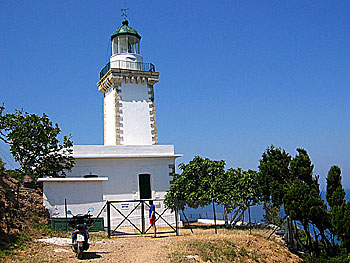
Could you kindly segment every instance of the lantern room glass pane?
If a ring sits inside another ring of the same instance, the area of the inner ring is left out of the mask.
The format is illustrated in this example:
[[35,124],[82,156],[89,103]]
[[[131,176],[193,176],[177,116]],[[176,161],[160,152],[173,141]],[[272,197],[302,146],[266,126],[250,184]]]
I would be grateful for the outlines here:
[[139,42],[138,38],[137,38],[134,36],[128,36],[128,53],[134,53],[139,54],[138,46]]
[[125,36],[118,36],[118,53],[127,53],[127,46],[128,42],[127,40],[127,36],[123,35]]
[[118,53],[118,38],[114,38],[113,41],[113,48],[112,53],[113,55]]
[[140,54],[140,43],[138,38],[134,36],[126,35],[121,35],[113,39],[113,46],[112,50],[113,54],[129,53],[136,54]]

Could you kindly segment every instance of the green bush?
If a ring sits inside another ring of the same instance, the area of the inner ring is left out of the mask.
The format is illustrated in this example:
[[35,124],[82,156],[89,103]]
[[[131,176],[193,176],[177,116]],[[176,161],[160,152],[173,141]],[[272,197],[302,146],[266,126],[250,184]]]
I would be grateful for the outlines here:
[[316,258],[316,257],[309,256],[305,258],[303,262],[306,263],[349,263],[350,261],[350,254],[343,252],[343,253],[336,257],[327,258],[321,256]]

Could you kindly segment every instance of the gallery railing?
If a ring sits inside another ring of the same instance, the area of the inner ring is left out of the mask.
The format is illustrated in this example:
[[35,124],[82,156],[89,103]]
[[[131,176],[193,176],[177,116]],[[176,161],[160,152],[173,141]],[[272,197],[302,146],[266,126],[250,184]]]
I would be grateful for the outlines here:
[[155,72],[155,67],[152,63],[136,62],[130,61],[119,60],[115,61],[112,61],[112,66],[110,62],[108,62],[104,68],[100,71],[100,80],[111,68],[122,69],[129,69],[133,70],[144,71]]

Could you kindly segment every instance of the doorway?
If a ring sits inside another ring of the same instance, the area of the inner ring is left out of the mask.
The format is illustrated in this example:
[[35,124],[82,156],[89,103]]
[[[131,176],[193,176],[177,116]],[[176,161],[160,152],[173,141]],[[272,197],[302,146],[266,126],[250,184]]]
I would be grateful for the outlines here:
[[151,183],[150,179],[151,175],[149,174],[139,174],[139,186],[140,198],[141,200],[146,199],[150,199],[152,198],[151,189]]

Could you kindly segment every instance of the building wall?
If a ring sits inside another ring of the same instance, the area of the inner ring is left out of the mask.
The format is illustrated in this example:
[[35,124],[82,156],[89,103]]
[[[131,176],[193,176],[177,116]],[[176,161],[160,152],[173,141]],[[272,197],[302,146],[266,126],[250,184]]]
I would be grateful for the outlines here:
[[[103,204],[108,200],[111,201],[124,200],[125,202],[119,203],[115,203],[114,206],[127,215],[140,203],[132,202],[126,200],[140,200],[139,189],[138,174],[151,174],[151,181],[152,199],[156,199],[155,204],[158,213],[162,213],[166,209],[162,201],[169,187],[169,182],[173,179],[169,174],[173,172],[175,158],[153,158],[149,157],[147,158],[82,158],[76,159],[76,163],[72,171],[67,177],[82,177],[88,174],[94,174],[103,177],[108,177],[108,181],[102,182]],[[114,227],[125,219],[113,208],[111,210],[111,223]],[[135,225],[140,225],[141,208],[140,206],[128,217]],[[163,214],[163,218],[171,224],[175,224],[174,214],[168,210]],[[145,206],[145,220],[147,226],[148,224],[148,215],[147,206]],[[106,219],[106,208],[101,214],[105,219],[105,225],[107,224]],[[166,225],[165,221],[159,220],[158,225]],[[130,226],[129,222],[125,221],[122,226]],[[90,190],[89,194],[96,190]],[[97,215],[98,211],[93,214]]]
[[173,178],[168,174],[172,172],[172,167],[175,161],[174,158],[116,158],[94,159],[76,159],[76,163],[72,171],[68,176],[71,177],[81,177],[90,174],[94,174],[103,177],[108,177],[108,181],[103,182],[103,194],[105,199],[113,200],[114,199],[139,199],[139,189],[138,174],[151,174],[151,182],[152,198],[155,199],[156,197],[161,198],[164,192],[169,189],[169,183]]
[[152,130],[150,117],[151,105],[150,95],[146,81],[137,83],[134,81],[133,83],[127,82],[127,84],[124,79],[121,85],[120,89],[121,91],[120,95],[121,99],[121,107],[123,114],[123,128],[122,126],[123,134],[123,145],[152,145]]
[[65,199],[66,201],[68,210],[71,210],[73,214],[83,214],[87,213],[88,209],[92,206],[96,212],[101,210],[104,203],[103,196],[103,189],[102,182],[100,181],[98,182],[44,182],[43,187],[44,206],[49,210],[51,216],[56,217],[65,217]]
[[148,84],[146,80],[142,81],[133,76],[124,78],[119,84],[114,84],[104,92],[104,145],[153,145],[158,143],[155,114],[155,109],[153,101],[154,94],[153,85]]
[[116,145],[116,123],[117,119],[116,104],[116,97],[117,95],[116,88],[113,86],[107,90],[104,94],[104,144],[107,145]]
[[[111,56],[110,61],[111,68],[119,68],[132,69],[136,69],[140,70],[140,68],[135,67],[136,63],[128,63],[129,62],[143,62],[143,58],[141,55],[135,54],[125,53],[127,54],[116,54]],[[126,63],[122,63],[125,62],[127,62]]]

